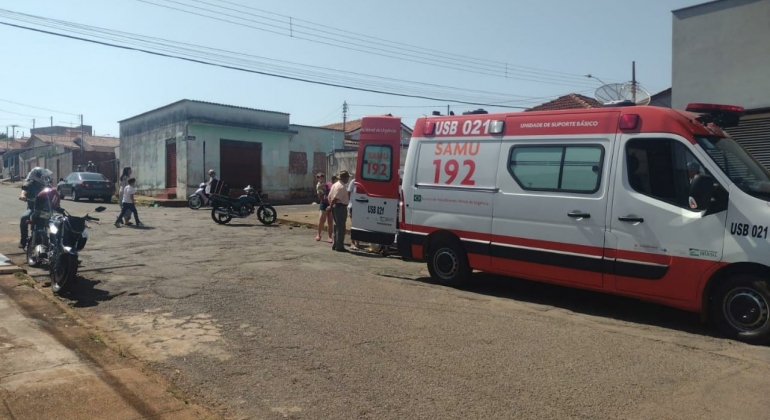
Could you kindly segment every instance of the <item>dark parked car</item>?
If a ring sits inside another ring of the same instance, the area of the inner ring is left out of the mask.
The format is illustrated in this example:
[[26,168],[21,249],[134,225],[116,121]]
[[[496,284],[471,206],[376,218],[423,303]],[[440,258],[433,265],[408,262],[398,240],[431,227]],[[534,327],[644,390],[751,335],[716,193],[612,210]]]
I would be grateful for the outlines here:
[[103,175],[99,173],[85,172],[73,172],[59,182],[57,188],[62,199],[70,195],[75,202],[83,198],[88,198],[91,202],[96,198],[100,198],[107,202],[111,201],[111,197],[115,194],[114,189],[114,185]]

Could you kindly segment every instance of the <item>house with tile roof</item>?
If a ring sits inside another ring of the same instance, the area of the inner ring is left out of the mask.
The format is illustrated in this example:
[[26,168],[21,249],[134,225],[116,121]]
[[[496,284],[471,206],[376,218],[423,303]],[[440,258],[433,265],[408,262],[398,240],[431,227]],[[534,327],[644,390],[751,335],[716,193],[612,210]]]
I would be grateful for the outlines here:
[[549,111],[575,109],[580,109],[599,108],[604,105],[595,99],[580,94],[572,93],[571,94],[565,95],[526,110],[527,111]]
[[[322,126],[322,128],[337,130],[343,130],[343,125],[345,132],[345,141],[341,148],[350,149],[356,149],[357,151],[362,119],[357,119],[348,121],[343,124],[342,122]],[[401,141],[402,146],[408,147],[412,132],[412,128],[411,128],[402,122]]]

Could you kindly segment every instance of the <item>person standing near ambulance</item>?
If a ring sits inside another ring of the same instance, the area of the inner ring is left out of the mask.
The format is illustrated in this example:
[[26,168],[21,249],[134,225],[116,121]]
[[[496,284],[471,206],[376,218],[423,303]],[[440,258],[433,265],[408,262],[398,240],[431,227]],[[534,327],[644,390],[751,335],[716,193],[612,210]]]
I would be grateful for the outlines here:
[[350,201],[349,194],[346,187],[350,179],[350,175],[348,171],[344,170],[339,173],[339,181],[333,184],[329,193],[328,197],[330,205],[326,211],[332,213],[334,224],[333,250],[340,252],[348,252],[344,247],[345,232],[347,219],[347,208]]

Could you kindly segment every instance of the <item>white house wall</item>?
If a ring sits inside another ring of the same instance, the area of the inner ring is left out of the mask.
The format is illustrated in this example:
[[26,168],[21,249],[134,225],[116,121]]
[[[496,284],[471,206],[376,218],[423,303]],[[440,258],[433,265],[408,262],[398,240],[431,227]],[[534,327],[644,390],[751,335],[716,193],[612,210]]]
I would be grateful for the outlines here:
[[731,104],[753,109],[770,107],[770,84],[767,79],[770,64],[770,0],[732,0],[714,2],[679,10],[673,13],[672,101],[674,108],[685,108],[687,104],[697,102]]

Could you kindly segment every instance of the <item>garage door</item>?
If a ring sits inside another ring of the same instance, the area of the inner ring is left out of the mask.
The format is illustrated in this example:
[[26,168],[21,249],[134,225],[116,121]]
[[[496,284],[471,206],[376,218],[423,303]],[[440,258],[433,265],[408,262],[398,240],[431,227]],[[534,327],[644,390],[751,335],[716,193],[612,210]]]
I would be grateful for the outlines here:
[[733,138],[755,157],[761,163],[766,167],[770,169],[770,115],[765,114],[761,115],[749,115],[742,117],[739,126],[731,128],[727,130]]
[[242,189],[249,185],[257,189],[261,189],[261,155],[262,147],[261,143],[236,141],[230,140],[221,140],[220,147],[220,152],[221,180],[229,184],[232,189],[231,194],[236,195],[240,193]]
[[176,143],[170,143],[166,145],[166,188],[177,188],[177,170],[176,147]]

